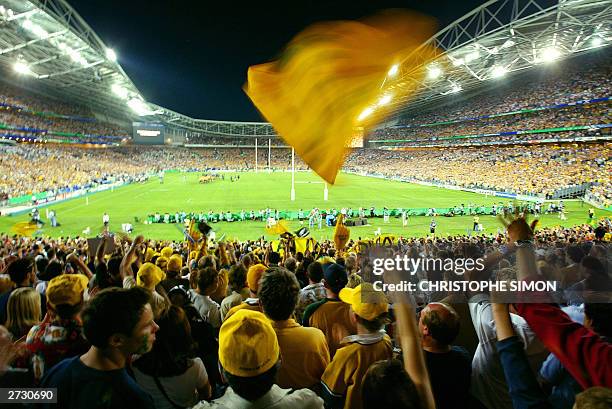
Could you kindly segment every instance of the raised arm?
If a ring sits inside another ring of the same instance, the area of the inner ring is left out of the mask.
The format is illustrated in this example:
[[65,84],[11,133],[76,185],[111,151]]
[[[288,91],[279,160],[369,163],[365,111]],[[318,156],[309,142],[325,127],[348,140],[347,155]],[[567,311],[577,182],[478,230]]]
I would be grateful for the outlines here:
[[497,346],[498,352],[508,386],[514,409],[548,409],[552,407],[548,402],[545,395],[539,385],[535,375],[531,369],[520,338],[516,336],[512,324],[507,304],[492,304],[492,310],[495,321],[498,341]]
[[126,277],[134,275],[131,269],[131,265],[136,261],[137,257],[137,248],[143,243],[144,239],[143,235],[139,235],[135,239],[127,252],[124,256],[120,265],[120,272],[121,278],[123,281]]
[[397,318],[397,328],[403,353],[404,367],[410,378],[414,383],[423,405],[423,409],[435,409],[435,403],[431,386],[427,369],[425,362],[421,345],[421,340],[418,334],[414,309],[406,301],[395,303],[394,305]]
[[87,265],[83,262],[77,254],[73,253],[72,253],[67,257],[66,261],[74,264],[77,268],[80,271],[89,278],[90,278],[94,277],[91,271]]

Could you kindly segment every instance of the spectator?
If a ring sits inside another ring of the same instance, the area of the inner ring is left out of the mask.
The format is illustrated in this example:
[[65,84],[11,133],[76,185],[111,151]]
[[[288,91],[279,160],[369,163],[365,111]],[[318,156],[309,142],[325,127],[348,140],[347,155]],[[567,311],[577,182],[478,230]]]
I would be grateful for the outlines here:
[[[154,408],[154,403],[150,395],[143,390],[127,373],[126,366],[133,354],[144,354],[151,350],[155,339],[155,334],[159,328],[155,322],[150,302],[151,293],[139,286],[128,289],[106,289],[97,294],[83,312],[83,327],[85,336],[92,346],[83,356],[65,359],[51,369],[42,380],[41,386],[47,388],[57,388],[63,392],[57,396],[59,407],[75,407],[104,408],[109,407]],[[55,403],[43,406],[54,407]]]
[[134,370],[135,378],[139,385],[152,396],[156,409],[172,409],[176,407],[190,407],[198,403],[202,399],[210,398],[211,387],[204,364],[201,359],[195,357],[195,347],[189,322],[185,313],[180,307],[172,306],[158,322],[159,328],[152,350],[141,357],[134,362]]
[[226,314],[225,319],[229,318],[234,313],[241,309],[245,309],[262,312],[263,311],[259,302],[258,295],[259,283],[263,275],[267,268],[264,264],[256,264],[249,267],[247,274],[247,283],[249,290],[249,297],[240,304],[230,309]]
[[235,264],[230,268],[228,276],[229,287],[232,289],[232,293],[223,299],[220,309],[221,319],[224,320],[227,313],[232,307],[239,305],[249,297],[249,291],[247,283],[247,270],[242,263],[240,264]]
[[414,384],[404,369],[401,361],[394,359],[374,362],[365,374],[362,393],[363,397],[363,409],[391,408],[404,409],[418,409],[423,408]]
[[303,319],[303,325],[320,329],[325,334],[330,352],[330,358],[334,356],[336,351],[340,346],[342,340],[346,337],[357,333],[357,329],[356,322],[351,318],[350,309],[350,304],[341,301],[339,297],[340,291],[344,288],[348,281],[345,268],[335,263],[328,263],[323,267],[324,277],[323,283],[326,291],[326,298],[321,301],[313,303],[306,308]]
[[[31,288],[36,280],[35,271],[35,264],[32,258],[20,258],[8,265],[7,272],[13,284],[13,289],[5,293],[0,296],[0,324],[5,324],[7,317],[7,306],[10,295],[17,288],[26,287]],[[46,306],[44,297],[40,293],[41,307],[41,312],[43,315],[46,311]]]
[[308,285],[300,290],[298,298],[298,302],[295,313],[298,321],[302,322],[303,315],[305,310],[309,305],[322,300],[326,298],[326,292],[324,284],[320,281],[323,279],[323,268],[320,262],[312,262],[307,266]]
[[32,287],[20,287],[11,292],[8,302],[7,309],[7,317],[6,326],[15,340],[19,340],[24,339],[32,327],[39,323],[41,319],[41,307],[39,294]]
[[327,407],[332,408],[358,409],[362,408],[362,398],[361,394],[363,379],[370,365],[378,361],[392,358],[392,344],[390,339],[382,330],[387,321],[388,303],[383,293],[373,290],[371,283],[365,283],[354,289],[345,288],[340,291],[340,299],[350,306],[350,318],[357,329],[357,334],[348,336],[342,340],[342,347],[337,352],[321,378],[324,399]]
[[183,263],[182,257],[177,254],[173,254],[169,259],[167,265],[166,278],[160,282],[161,288],[162,286],[167,294],[173,287],[179,285],[189,288],[189,281],[181,277],[182,261]]
[[218,272],[212,267],[207,267],[198,271],[197,291],[192,292],[194,306],[198,311],[203,320],[211,325],[214,329],[218,330],[221,325],[220,306],[209,297],[216,290],[218,283]]
[[25,344],[29,357],[29,363],[35,383],[40,382],[47,370],[62,360],[74,356],[78,356],[84,353],[89,349],[90,345],[83,335],[83,330],[79,315],[84,302],[83,294],[88,282],[87,278],[81,274],[64,274],[54,278],[49,282],[46,293],[49,317],[43,323],[33,326],[26,340]]
[[281,358],[281,363],[278,371],[276,383],[282,388],[288,388],[297,389],[318,387],[319,382],[330,360],[329,351],[325,337],[319,329],[303,327],[295,321],[292,317],[297,301],[299,289],[299,284],[294,274],[283,268],[270,268],[262,277],[259,290],[259,297],[264,313],[271,321],[279,343]]
[[194,409],[213,408],[222,408],[231,409],[239,407],[245,408],[272,407],[280,409],[286,408],[323,409],[323,402],[315,393],[307,389],[292,390],[280,388],[275,382],[280,354],[280,350],[276,335],[269,321],[262,313],[246,309],[242,309],[237,311],[225,320],[221,328],[219,338],[220,345],[219,352],[219,359],[229,386],[224,395],[220,398],[209,403],[204,401],[195,406]]
[[418,326],[422,336],[422,345],[425,352],[425,358],[429,374],[437,409],[459,409],[468,407],[471,370],[471,358],[467,350],[461,347],[451,345],[459,333],[459,316],[453,308],[443,303],[429,303],[421,312]]

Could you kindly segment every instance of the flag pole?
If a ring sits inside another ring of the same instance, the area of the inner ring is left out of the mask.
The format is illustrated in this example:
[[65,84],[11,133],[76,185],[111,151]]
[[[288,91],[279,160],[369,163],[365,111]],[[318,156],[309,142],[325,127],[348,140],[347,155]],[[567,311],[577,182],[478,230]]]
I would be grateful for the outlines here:
[[269,138],[268,141],[268,173],[271,173],[271,138]]

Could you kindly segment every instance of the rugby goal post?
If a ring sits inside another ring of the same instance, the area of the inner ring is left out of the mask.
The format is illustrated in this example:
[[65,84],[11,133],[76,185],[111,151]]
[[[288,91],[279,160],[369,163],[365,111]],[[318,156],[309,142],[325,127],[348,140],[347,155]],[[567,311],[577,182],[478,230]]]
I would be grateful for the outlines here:
[[304,184],[324,184],[323,199],[325,201],[327,201],[329,195],[328,186],[326,181],[301,181],[295,182],[295,151],[292,147],[291,158],[291,179],[290,200],[295,201],[295,183]]

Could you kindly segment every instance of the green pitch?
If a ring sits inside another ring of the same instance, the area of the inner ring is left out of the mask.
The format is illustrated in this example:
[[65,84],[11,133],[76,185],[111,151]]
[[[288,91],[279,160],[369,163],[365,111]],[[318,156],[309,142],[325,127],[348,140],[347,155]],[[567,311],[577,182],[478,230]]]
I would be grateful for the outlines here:
[[[326,209],[348,207],[356,209],[360,207],[432,207],[441,208],[464,204],[488,205],[499,202],[500,198],[465,192],[345,174],[339,175],[335,186],[329,186],[329,201],[323,201],[324,186],[316,175],[309,173],[296,173],[296,201],[290,201],[291,174],[287,173],[242,173],[239,182],[230,182],[228,173],[225,179],[206,184],[198,184],[199,173],[171,173],[166,175],[163,185],[156,176],[144,184],[135,184],[104,192],[97,193],[50,206],[56,211],[59,226],[53,229],[45,218],[45,208],[40,209],[41,216],[46,223],[41,234],[53,237],[83,235],[83,230],[89,227],[93,236],[102,230],[102,216],[105,211],[110,215],[110,231],[120,231],[122,223],[133,223],[135,234],[142,234],[148,238],[178,240],[183,238],[178,225],[160,224],[144,225],[147,215],[157,212],[223,211],[258,210],[267,207],[286,210],[308,209],[315,207]],[[407,228],[402,228],[400,218],[391,218],[390,223],[384,223],[382,218],[369,218],[370,226],[351,227],[351,237],[372,237],[376,229],[381,228],[381,233],[399,236],[426,236],[429,231],[430,217],[411,217]],[[255,239],[263,235],[272,238],[264,232],[264,221],[248,222],[221,222],[213,225],[218,235],[225,234],[227,238],[245,239]],[[586,222],[589,205],[576,201],[568,201],[566,207],[568,220],[563,222],[555,215],[543,215],[542,226],[560,225],[569,226]],[[465,234],[472,226],[472,216],[441,217],[437,218],[437,235]],[[0,217],[0,232],[11,232],[10,228],[14,223],[28,220],[27,214],[13,217]],[[485,233],[496,233],[500,225],[493,216],[480,216]],[[333,235],[333,228],[312,229],[312,234],[316,239],[329,238]],[[290,221],[290,226],[296,231],[300,226],[299,221]],[[596,210],[596,217],[612,214],[601,210]],[[135,216],[142,222],[135,223]]]

